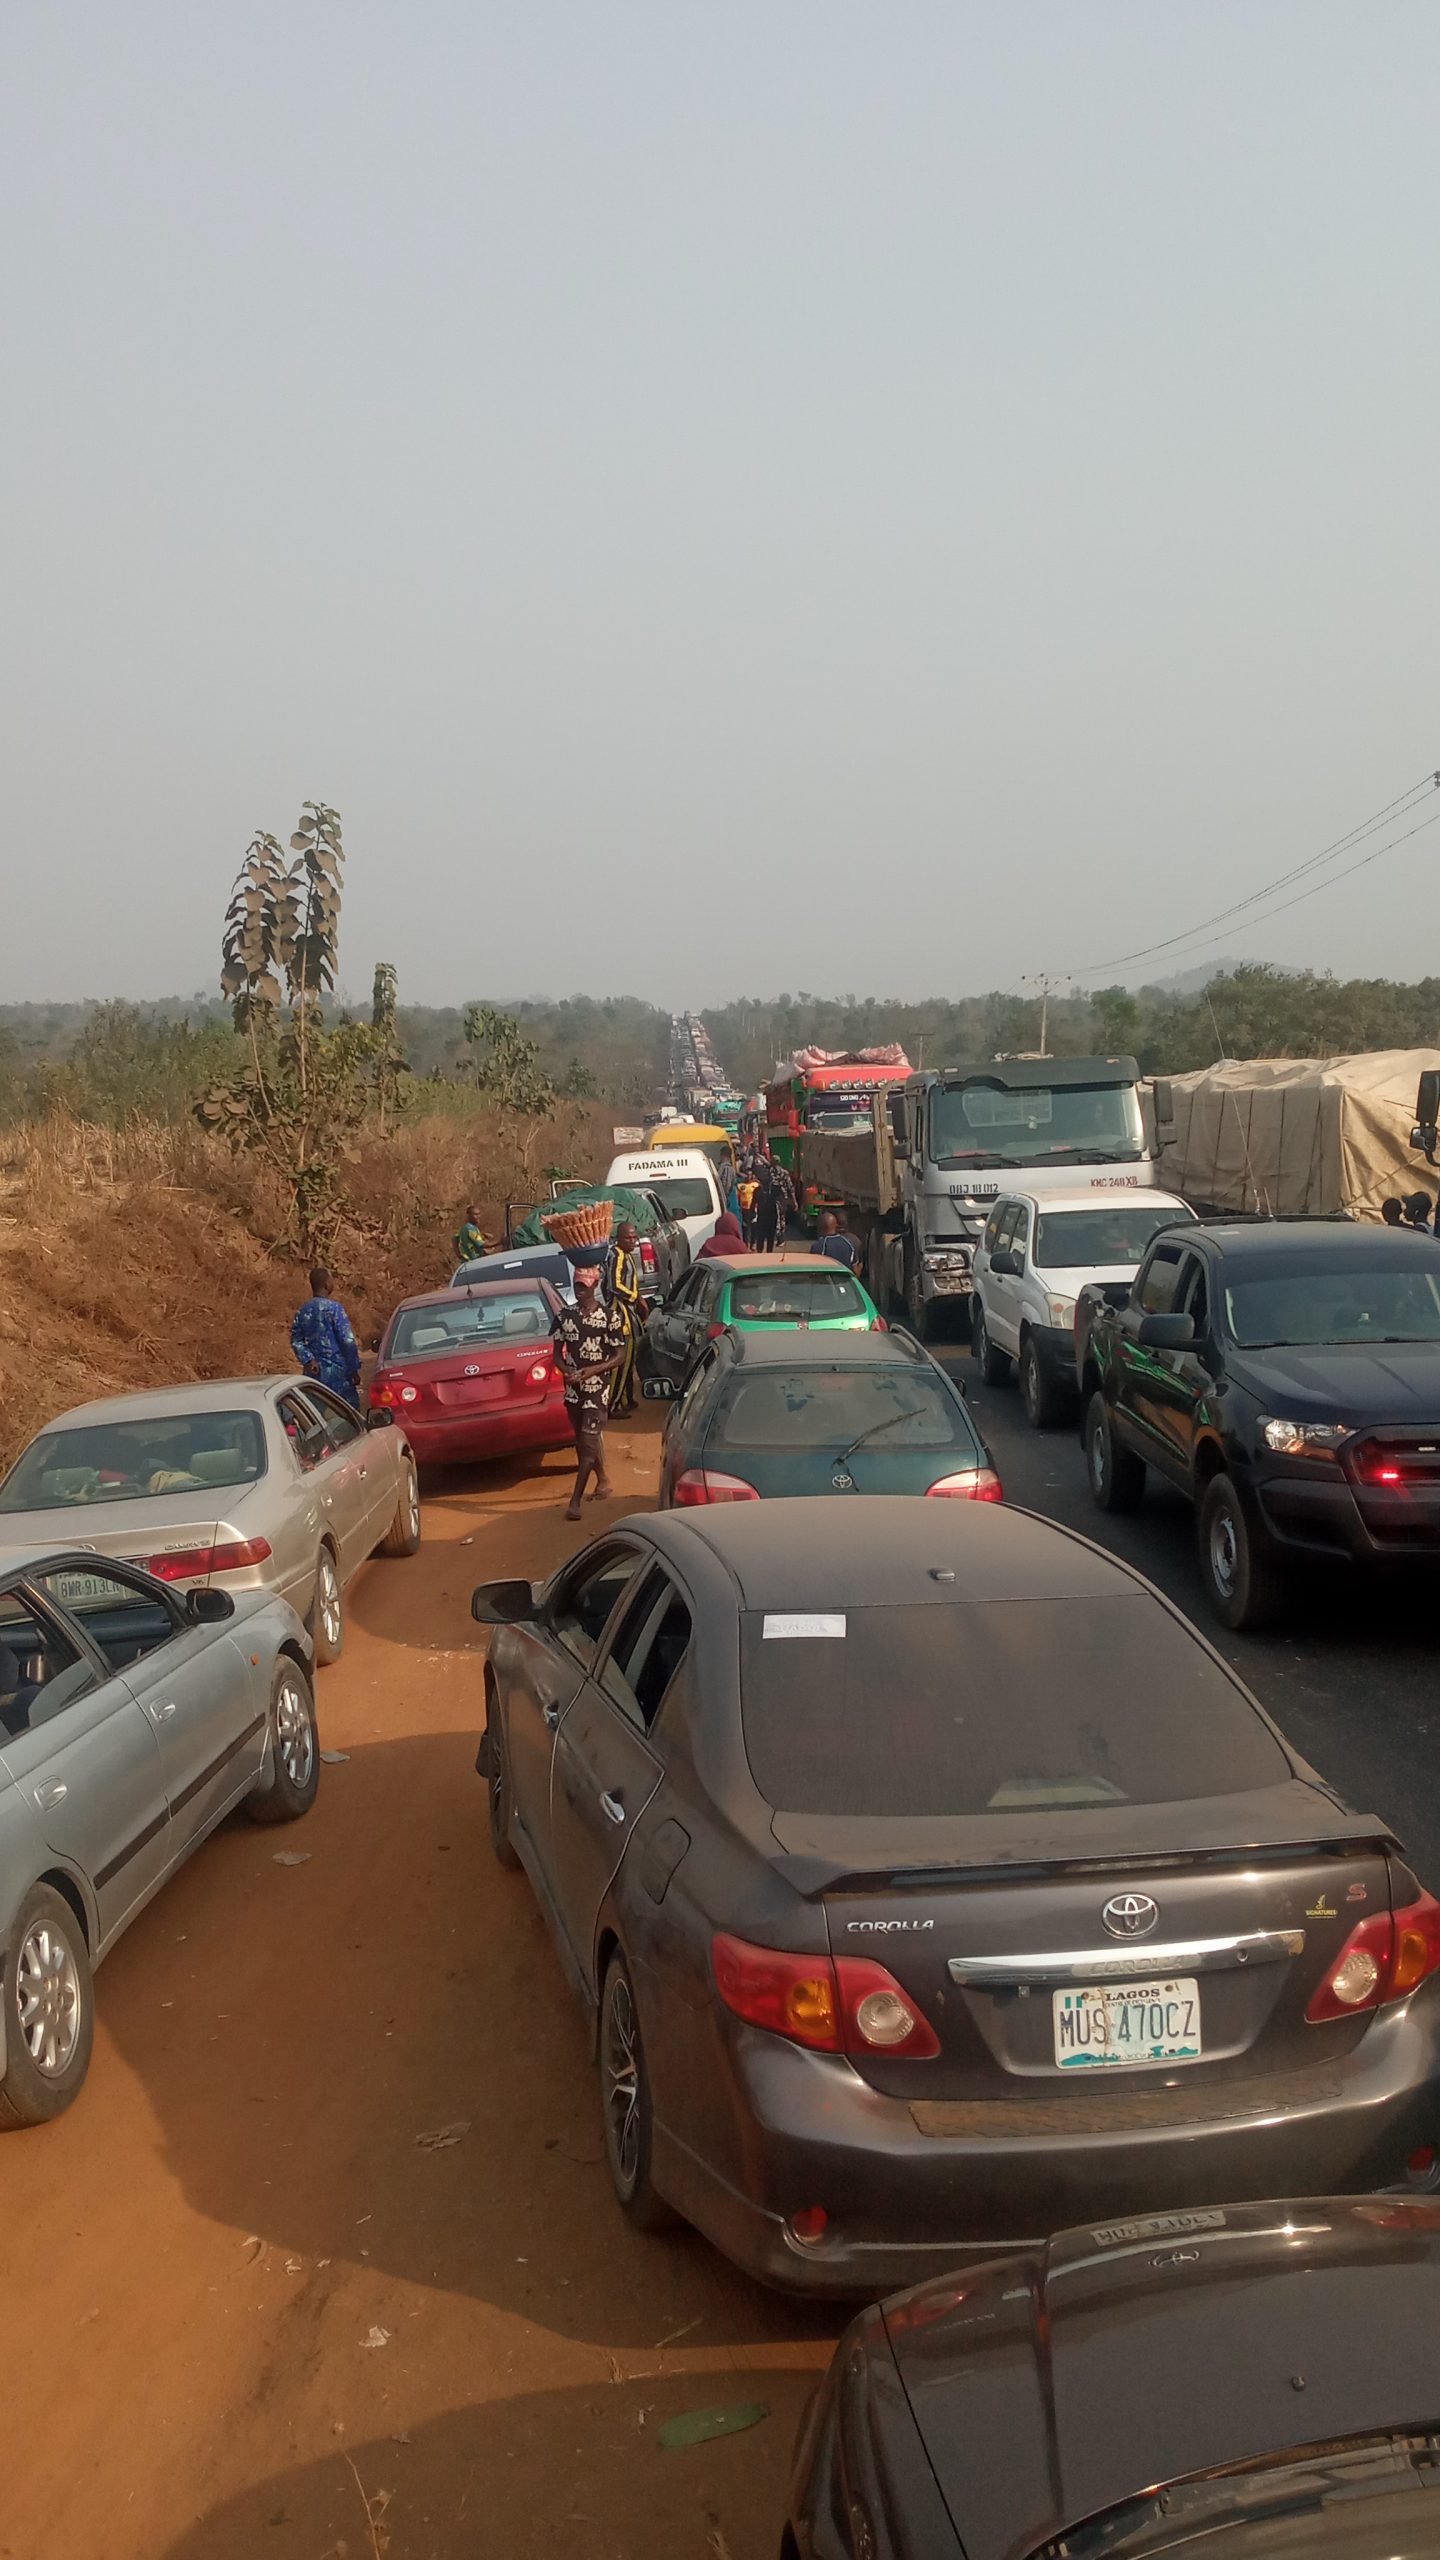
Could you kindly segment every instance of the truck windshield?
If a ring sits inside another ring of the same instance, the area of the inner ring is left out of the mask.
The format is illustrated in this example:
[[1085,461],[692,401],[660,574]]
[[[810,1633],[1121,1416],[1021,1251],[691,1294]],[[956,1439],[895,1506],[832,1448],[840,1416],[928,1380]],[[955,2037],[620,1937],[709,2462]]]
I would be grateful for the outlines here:
[[1079,1085],[1019,1090],[979,1081],[935,1088],[930,1100],[930,1150],[934,1161],[944,1168],[984,1159],[1015,1165],[1049,1162],[1139,1162],[1144,1152],[1138,1097],[1132,1085]]
[[831,1090],[809,1094],[805,1109],[806,1125],[812,1130],[835,1134],[848,1134],[871,1126],[871,1104],[869,1095],[864,1093],[847,1093]]

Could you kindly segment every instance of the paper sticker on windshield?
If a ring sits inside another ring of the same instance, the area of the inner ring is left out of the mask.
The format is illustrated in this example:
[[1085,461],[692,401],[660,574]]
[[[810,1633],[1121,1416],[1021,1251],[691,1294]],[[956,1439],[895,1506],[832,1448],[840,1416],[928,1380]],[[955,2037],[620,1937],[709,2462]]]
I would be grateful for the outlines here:
[[847,1623],[845,1615],[799,1615],[765,1614],[762,1632],[764,1639],[821,1638],[845,1638]]

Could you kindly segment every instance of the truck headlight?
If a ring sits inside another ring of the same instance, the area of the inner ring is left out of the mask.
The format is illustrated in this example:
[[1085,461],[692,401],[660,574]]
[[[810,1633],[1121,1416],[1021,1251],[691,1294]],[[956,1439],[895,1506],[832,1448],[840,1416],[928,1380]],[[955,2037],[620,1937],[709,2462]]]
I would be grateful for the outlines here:
[[1330,1457],[1349,1434],[1347,1427],[1332,1423],[1300,1423],[1284,1418],[1261,1416],[1259,1423],[1260,1435],[1267,1447],[1277,1454]]
[[968,1269],[971,1259],[969,1250],[961,1245],[952,1249],[926,1251],[922,1257],[923,1268],[931,1273],[949,1270],[963,1271]]

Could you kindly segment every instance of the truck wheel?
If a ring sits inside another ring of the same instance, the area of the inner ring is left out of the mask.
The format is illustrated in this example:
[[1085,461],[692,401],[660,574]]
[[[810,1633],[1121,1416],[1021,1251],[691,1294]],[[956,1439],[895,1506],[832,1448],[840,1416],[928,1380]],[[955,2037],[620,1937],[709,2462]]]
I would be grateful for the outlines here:
[[1248,1519],[1236,1487],[1230,1477],[1219,1473],[1206,1488],[1198,1511],[1197,1536],[1201,1573],[1210,1607],[1228,1629],[1252,1629],[1271,1623],[1280,1611],[1284,1595],[1284,1575],[1260,1529]]
[[1041,1365],[1033,1336],[1027,1336],[1022,1343],[1019,1364],[1019,1385],[1022,1407],[1030,1427],[1038,1431],[1049,1429],[1061,1418],[1064,1400],[1062,1391]]
[[1085,1438],[1087,1469],[1092,1496],[1098,1508],[1109,1513],[1125,1513],[1135,1510],[1143,1496],[1146,1470],[1143,1462],[1116,1441],[1102,1392],[1097,1392],[1091,1399],[1086,1419]]
[[1008,1382],[1011,1370],[1010,1356],[994,1346],[989,1336],[981,1302],[976,1298],[972,1303],[971,1324],[971,1355],[978,1363],[983,1381],[988,1385],[997,1386]]

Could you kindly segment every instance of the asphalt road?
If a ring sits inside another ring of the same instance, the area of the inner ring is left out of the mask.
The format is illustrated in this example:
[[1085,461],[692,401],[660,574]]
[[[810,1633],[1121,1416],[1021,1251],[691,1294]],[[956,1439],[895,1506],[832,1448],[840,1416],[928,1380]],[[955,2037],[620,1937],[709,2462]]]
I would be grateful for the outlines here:
[[1440,1577],[1431,1572],[1403,1583],[1374,1581],[1343,1568],[1301,1582],[1288,1620],[1272,1633],[1242,1636],[1225,1631],[1206,1610],[1195,1562],[1192,1507],[1151,1473],[1139,1512],[1118,1518],[1099,1513],[1090,1498],[1077,1431],[1032,1432],[1025,1423],[1015,1388],[985,1388],[966,1350],[946,1347],[937,1354],[962,1385],[995,1456],[1007,1498],[1083,1532],[1145,1573],[1187,1612],[1240,1673],[1300,1752],[1359,1810],[1380,1815],[1404,1842],[1421,1881],[1440,1895],[1440,1775],[1435,1764],[1440,1722]]

